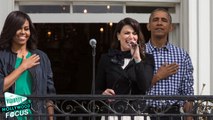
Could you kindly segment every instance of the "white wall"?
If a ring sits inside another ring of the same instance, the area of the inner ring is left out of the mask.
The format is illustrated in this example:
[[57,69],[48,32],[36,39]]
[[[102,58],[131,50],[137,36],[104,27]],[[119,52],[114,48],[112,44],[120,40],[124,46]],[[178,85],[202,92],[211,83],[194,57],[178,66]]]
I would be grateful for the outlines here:
[[5,20],[8,14],[13,10],[15,9],[13,9],[14,5],[14,0],[0,0],[0,31],[1,31]]

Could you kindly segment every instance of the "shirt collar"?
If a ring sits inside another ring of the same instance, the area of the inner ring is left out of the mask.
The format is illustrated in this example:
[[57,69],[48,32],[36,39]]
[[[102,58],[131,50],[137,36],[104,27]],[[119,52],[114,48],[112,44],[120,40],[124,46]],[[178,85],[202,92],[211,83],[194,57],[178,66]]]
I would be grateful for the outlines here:
[[[152,44],[150,40],[149,40],[147,44],[147,48],[151,50],[152,51],[154,51],[158,48]],[[170,51],[171,47],[171,43],[167,42],[167,44],[166,45],[161,48],[164,48],[166,50]]]

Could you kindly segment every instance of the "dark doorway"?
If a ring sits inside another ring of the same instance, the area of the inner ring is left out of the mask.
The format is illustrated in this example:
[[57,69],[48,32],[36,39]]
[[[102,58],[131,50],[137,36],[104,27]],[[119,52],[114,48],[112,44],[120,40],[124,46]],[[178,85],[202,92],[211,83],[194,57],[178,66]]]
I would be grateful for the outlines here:
[[[49,23],[35,24],[39,37],[39,43],[38,48],[46,52],[50,59],[54,76],[54,80],[57,94],[91,94],[92,78],[92,49],[89,44],[89,40],[93,38],[97,40],[96,55],[96,66],[98,62],[101,54],[107,52],[110,45],[115,27],[116,24],[111,25],[106,23],[99,24],[91,23],[78,24],[70,23],[57,24]],[[146,28],[146,24],[141,24],[142,29],[146,40],[148,40],[150,35]]]

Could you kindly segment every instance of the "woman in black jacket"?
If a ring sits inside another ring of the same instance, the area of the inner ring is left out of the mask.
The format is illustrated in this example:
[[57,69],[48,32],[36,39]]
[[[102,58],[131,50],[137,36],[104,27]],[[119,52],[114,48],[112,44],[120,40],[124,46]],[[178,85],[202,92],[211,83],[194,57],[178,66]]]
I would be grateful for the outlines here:
[[98,65],[98,69],[96,79],[96,94],[109,95],[125,95],[129,94],[134,95],[144,95],[149,88],[150,87],[154,69],[154,59],[152,55],[145,53],[145,43],[143,35],[141,31],[139,23],[135,20],[131,18],[125,18],[120,21],[117,25],[115,31],[111,48],[108,53],[102,55]]
[[[0,37],[0,94],[3,94],[5,92],[9,92],[24,96],[33,95],[44,96],[48,94],[55,94],[55,89],[53,81],[53,74],[51,68],[50,62],[48,57],[45,53],[41,51],[36,48],[37,40],[37,35],[33,24],[30,18],[26,13],[19,11],[12,11],[7,17],[2,30]],[[48,112],[50,114],[54,114],[53,107],[47,107],[46,105],[52,104],[52,100],[43,101],[39,100],[27,101],[33,104],[32,109],[27,112],[37,114],[38,113],[41,114]],[[24,116],[20,116],[16,118],[19,120],[23,120],[28,119]],[[46,117],[40,117],[39,119],[46,120]],[[54,119],[50,115],[49,120]],[[34,117],[33,120],[37,120]]]

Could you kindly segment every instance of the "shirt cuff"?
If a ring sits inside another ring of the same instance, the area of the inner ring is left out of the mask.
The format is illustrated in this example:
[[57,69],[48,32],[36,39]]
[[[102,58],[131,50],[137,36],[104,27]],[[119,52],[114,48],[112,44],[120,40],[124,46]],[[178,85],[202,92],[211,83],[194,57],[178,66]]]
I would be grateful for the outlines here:
[[140,60],[135,60],[134,58],[135,63],[140,63],[142,61]]

